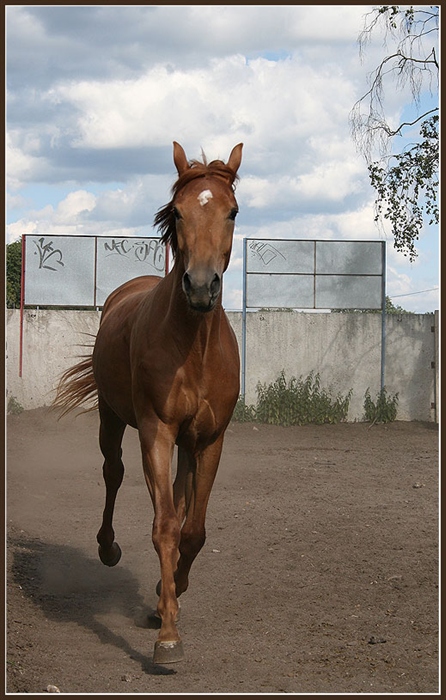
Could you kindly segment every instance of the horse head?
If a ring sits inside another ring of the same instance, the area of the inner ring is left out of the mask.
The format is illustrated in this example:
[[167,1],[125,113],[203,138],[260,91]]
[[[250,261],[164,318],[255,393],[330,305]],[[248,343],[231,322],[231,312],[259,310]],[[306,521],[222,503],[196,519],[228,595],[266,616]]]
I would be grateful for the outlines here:
[[237,202],[234,195],[234,184],[238,178],[237,174],[241,161],[243,143],[233,147],[227,163],[217,160],[207,163],[204,155],[202,163],[195,161],[189,162],[183,149],[178,143],[174,142],[173,157],[179,178],[172,188],[173,196],[171,202],[158,213],[155,222],[164,233],[161,241],[170,243],[176,261],[180,259],[182,267],[182,287],[191,310],[206,312],[214,308],[221,294],[223,274],[228,266],[231,254],[235,219],[238,212]]

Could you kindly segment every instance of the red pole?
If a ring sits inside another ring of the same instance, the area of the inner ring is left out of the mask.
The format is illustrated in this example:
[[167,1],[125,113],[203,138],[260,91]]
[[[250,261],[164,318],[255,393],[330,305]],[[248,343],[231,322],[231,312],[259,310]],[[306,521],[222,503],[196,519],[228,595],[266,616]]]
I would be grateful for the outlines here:
[[22,235],[22,248],[21,271],[21,281],[20,304],[20,330],[19,353],[19,377],[22,377],[23,353],[23,337],[24,303],[24,289],[25,267],[25,256],[26,248],[25,235]]

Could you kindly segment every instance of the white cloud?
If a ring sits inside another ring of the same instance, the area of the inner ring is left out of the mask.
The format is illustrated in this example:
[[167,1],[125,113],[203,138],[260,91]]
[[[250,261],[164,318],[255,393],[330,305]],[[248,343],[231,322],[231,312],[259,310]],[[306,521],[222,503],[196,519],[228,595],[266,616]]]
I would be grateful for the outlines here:
[[56,223],[68,221],[72,221],[81,217],[84,213],[92,211],[95,207],[96,203],[96,198],[93,194],[82,190],[69,193],[67,197],[59,203],[56,212]]
[[[304,64],[297,56],[280,61],[257,58],[247,63],[245,57],[239,54],[234,56],[213,59],[209,65],[185,71],[158,64],[137,78],[128,80],[84,81],[61,83],[53,87],[46,95],[48,102],[63,107],[71,113],[70,144],[72,148],[111,149],[169,144],[173,138],[210,149],[228,151],[236,141],[245,140],[250,144],[249,162],[254,166],[267,152],[276,152],[287,144],[297,153],[308,152],[305,141],[320,149],[320,143],[330,132],[335,143],[340,134],[348,135],[348,111],[354,98],[353,83],[336,68],[319,72],[313,66]],[[299,167],[302,159],[285,160],[284,166]]]
[[29,212],[29,216],[21,219],[7,226],[7,242],[12,242],[22,235],[41,232],[52,233],[77,234],[85,232],[85,214],[95,209],[96,197],[91,193],[84,191],[73,191],[57,205],[55,210],[50,204],[40,210]]
[[[153,185],[155,178],[148,177],[134,182],[127,188],[108,190],[95,194],[86,190],[76,190],[71,192],[54,207],[49,205],[37,210],[30,210],[27,215],[7,225],[7,241],[11,242],[17,239],[20,235],[39,232],[68,234],[133,236],[138,235],[156,235],[152,225],[156,210],[169,199],[168,184],[163,180],[164,188],[160,187],[160,181],[157,177],[157,188]],[[153,199],[154,192],[158,199]]]
[[7,176],[8,186],[14,191],[20,189],[27,180],[31,180],[33,176],[37,176],[41,167],[41,160],[33,155],[32,149],[23,149],[18,146],[14,145],[14,132],[10,132],[7,136],[6,141],[6,156]]

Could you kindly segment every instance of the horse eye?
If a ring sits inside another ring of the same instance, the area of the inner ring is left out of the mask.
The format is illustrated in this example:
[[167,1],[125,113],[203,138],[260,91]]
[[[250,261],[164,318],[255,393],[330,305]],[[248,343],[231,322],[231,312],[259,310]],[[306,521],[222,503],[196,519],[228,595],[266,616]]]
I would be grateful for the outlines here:
[[180,220],[181,219],[181,215],[177,208],[175,207],[173,207],[172,211],[174,216],[176,220]]
[[229,219],[234,220],[235,220],[236,217],[238,213],[238,209],[234,208],[235,209],[232,209],[229,215]]

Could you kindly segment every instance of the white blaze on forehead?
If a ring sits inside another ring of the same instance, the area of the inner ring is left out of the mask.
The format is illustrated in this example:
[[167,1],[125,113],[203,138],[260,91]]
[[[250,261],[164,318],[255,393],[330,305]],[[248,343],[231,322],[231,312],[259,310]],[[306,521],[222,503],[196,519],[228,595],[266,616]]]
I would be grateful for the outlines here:
[[201,206],[203,206],[207,204],[209,200],[213,198],[213,196],[212,192],[208,189],[206,189],[199,194],[197,198]]

